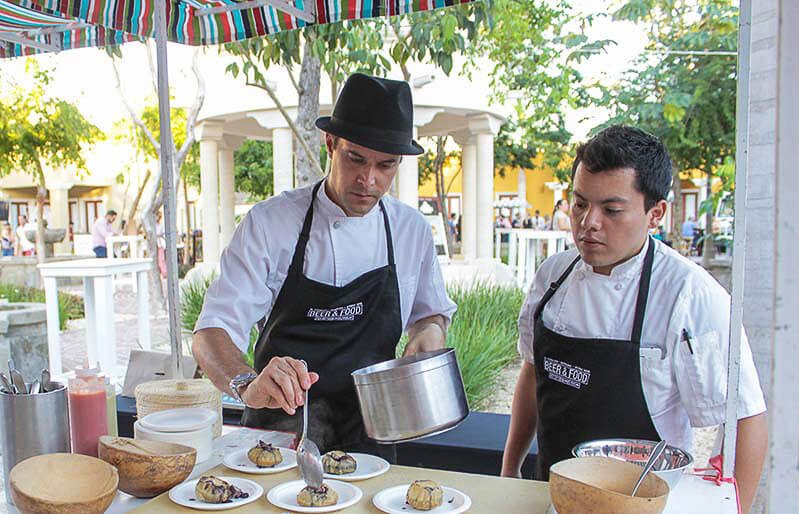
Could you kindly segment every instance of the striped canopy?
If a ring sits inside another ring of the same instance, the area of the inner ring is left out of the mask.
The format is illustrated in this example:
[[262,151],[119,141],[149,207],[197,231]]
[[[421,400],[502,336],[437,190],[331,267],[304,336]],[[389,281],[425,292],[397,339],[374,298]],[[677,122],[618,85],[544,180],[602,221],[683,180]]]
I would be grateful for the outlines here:
[[[191,45],[204,45],[231,42],[297,28],[314,23],[327,23],[347,20],[408,13],[470,2],[466,0],[253,0],[239,2],[234,0],[167,0],[167,37],[169,41]],[[154,37],[154,0],[0,0],[0,57],[11,57],[83,47],[112,45]]]

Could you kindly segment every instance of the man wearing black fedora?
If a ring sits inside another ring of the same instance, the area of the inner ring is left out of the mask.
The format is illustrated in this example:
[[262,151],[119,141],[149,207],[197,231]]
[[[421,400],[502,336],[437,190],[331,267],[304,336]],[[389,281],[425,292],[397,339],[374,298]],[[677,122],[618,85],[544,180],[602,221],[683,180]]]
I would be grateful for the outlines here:
[[[304,404],[304,391],[310,389],[314,398],[308,435],[324,450],[357,448],[365,438],[351,371],[395,357],[399,337],[406,331],[409,339],[404,354],[443,348],[448,324],[457,307],[447,296],[435,251],[430,227],[418,211],[386,195],[404,155],[419,155],[423,150],[413,139],[413,106],[409,84],[355,73],[346,81],[331,116],[320,117],[315,123],[324,133],[331,166],[328,176],[313,186],[289,191],[256,205],[238,227],[231,242],[222,254],[219,278],[210,286],[194,334],[193,351],[198,363],[219,388],[241,399],[245,405],[243,425],[299,432],[297,409]],[[251,327],[260,320],[252,367],[245,360]]]

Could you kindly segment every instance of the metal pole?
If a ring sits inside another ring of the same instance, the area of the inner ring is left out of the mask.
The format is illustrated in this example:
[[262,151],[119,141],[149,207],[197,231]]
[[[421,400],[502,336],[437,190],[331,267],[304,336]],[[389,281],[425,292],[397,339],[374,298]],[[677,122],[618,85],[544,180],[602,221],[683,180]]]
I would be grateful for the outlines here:
[[176,205],[174,175],[173,144],[171,128],[167,57],[166,0],[155,0],[155,31],[157,66],[157,78],[160,128],[160,162],[164,202],[164,215],[166,247],[168,315],[172,360],[173,378],[182,378],[181,359],[182,354],[179,315],[178,272],[176,237]]
[[738,418],[737,413],[740,370],[740,352],[742,333],[744,289],[744,274],[747,212],[746,207],[749,148],[749,120],[752,4],[750,0],[741,0],[739,8],[739,26],[736,121],[736,142],[735,211],[733,249],[729,352],[728,359],[726,421],[724,430],[723,465],[723,476],[732,476],[735,462]]

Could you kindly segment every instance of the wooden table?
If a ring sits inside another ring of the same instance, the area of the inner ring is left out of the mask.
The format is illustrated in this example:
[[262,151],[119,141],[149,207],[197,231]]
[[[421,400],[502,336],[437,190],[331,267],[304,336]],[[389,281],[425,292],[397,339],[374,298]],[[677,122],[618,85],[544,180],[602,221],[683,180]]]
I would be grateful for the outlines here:
[[47,263],[38,265],[44,284],[46,303],[49,361],[49,368],[53,376],[58,376],[64,371],[62,367],[57,284],[57,277],[82,277],[84,285],[84,306],[87,335],[86,339],[88,360],[92,367],[99,362],[103,370],[112,374],[116,372],[116,354],[113,275],[123,273],[135,273],[139,287],[137,316],[139,343],[142,349],[150,350],[149,305],[147,275],[152,265],[152,260],[148,258],[133,258],[117,259],[91,258]]
[[[354,482],[363,492],[363,498],[355,505],[341,512],[348,514],[377,514],[381,512],[372,503],[373,495],[386,488],[407,483],[417,479],[432,479],[443,485],[455,488],[469,495],[473,503],[469,512],[492,514],[548,514],[550,503],[548,483],[401,466],[393,466],[386,474],[369,480]],[[238,447],[247,447],[263,435],[277,445],[286,444],[292,438],[285,434],[244,429],[232,430],[215,441],[213,458],[204,466],[198,465],[190,479],[205,474],[214,474],[218,476],[238,476],[258,482],[265,490],[264,496],[253,503],[228,511],[232,514],[285,514],[285,510],[274,507],[266,499],[266,494],[275,485],[298,479],[300,474],[296,468],[282,473],[270,475],[253,475],[239,473],[217,464],[224,453]],[[685,475],[671,494],[664,514],[737,514],[737,509],[734,490],[730,484],[719,486],[692,475]],[[146,503],[120,493],[107,514],[133,513],[138,514],[172,514],[201,512],[176,505],[164,494]]]
[[[386,474],[369,480],[354,482],[363,492],[364,496],[356,505],[343,511],[348,514],[377,514],[381,512],[372,504],[372,497],[378,492],[388,487],[409,483],[417,479],[431,479],[442,485],[453,487],[469,495],[473,503],[469,512],[505,514],[516,513],[545,514],[549,507],[550,501],[547,483],[494,477],[398,466],[393,466]],[[252,480],[263,486],[265,493],[278,484],[300,478],[296,468],[282,473],[271,475],[247,475],[219,466],[208,472],[217,476],[238,476]],[[197,513],[198,511],[176,505],[165,494],[130,512],[137,514]],[[236,514],[259,514],[270,513],[279,514],[286,513],[285,509],[279,509],[267,501],[265,496],[252,503],[230,511]]]

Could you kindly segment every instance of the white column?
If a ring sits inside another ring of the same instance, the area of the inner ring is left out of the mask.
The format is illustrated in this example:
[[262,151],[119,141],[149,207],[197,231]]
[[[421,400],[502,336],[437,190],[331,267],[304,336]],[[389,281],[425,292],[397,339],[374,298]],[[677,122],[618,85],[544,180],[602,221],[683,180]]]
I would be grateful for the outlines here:
[[220,183],[219,190],[220,219],[219,219],[221,231],[220,238],[220,255],[222,250],[228,245],[232,237],[235,227],[235,200],[234,177],[235,173],[234,168],[234,151],[228,147],[221,145],[218,150],[219,178]]
[[222,124],[206,122],[199,126],[200,148],[201,184],[202,228],[203,262],[218,262],[220,253],[219,234],[219,175],[218,171],[219,159],[218,155],[219,145],[222,135]]
[[466,260],[473,260],[477,255],[477,166],[477,151],[476,146],[472,141],[462,145],[462,212],[461,231],[462,247],[461,252]]
[[476,241],[478,258],[491,258],[493,254],[493,208],[494,186],[494,157],[493,144],[494,136],[490,133],[481,133],[476,135],[477,149],[477,204],[476,208],[477,220],[477,234]]
[[[399,200],[418,210],[418,182],[419,178],[418,165],[418,156],[406,155],[402,157],[402,161],[399,166],[398,175],[398,187],[397,191]],[[413,136],[415,140],[418,133],[417,127],[413,127]]]
[[293,137],[291,129],[287,128],[276,128],[272,130],[273,153],[273,173],[274,195],[278,195],[285,191],[293,189],[293,178],[294,174],[293,161]]

